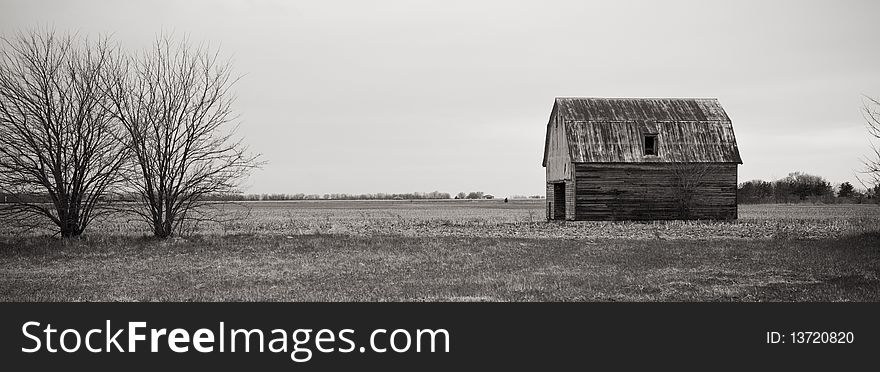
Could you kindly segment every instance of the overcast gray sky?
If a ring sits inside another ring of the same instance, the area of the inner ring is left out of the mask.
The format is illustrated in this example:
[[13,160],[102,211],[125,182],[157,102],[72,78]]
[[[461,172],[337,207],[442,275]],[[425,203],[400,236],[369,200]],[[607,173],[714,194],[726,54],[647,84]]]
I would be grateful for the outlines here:
[[5,34],[42,26],[89,35],[111,33],[128,48],[141,48],[163,30],[220,46],[221,53],[233,59],[235,71],[244,75],[235,89],[242,133],[253,149],[263,154],[269,165],[249,177],[246,193],[351,193],[480,190],[497,195],[543,194],[544,170],[541,166],[545,126],[555,96],[636,97],[717,97],[732,119],[743,161],[739,181],[757,178],[772,180],[797,170],[821,175],[834,182],[854,181],[860,160],[870,149],[860,111],[862,93],[880,97],[880,1],[260,1],[0,1],[0,31]]

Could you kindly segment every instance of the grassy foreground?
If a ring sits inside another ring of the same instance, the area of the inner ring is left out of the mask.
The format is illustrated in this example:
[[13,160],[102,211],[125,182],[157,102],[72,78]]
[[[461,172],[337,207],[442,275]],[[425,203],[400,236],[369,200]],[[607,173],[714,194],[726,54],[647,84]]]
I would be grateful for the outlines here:
[[880,293],[880,233],[870,232],[834,238],[818,239],[587,239],[373,236],[320,234],[285,236],[252,234],[196,236],[164,242],[129,236],[94,236],[67,243],[44,237],[0,239],[0,300],[7,301],[879,301]]

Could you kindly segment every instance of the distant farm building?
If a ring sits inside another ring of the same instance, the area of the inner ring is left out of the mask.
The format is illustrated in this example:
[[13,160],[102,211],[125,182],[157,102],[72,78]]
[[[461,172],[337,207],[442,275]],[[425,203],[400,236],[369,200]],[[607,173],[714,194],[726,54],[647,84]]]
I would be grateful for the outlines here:
[[547,216],[548,220],[645,220],[668,219],[737,219],[737,166],[742,163],[730,119],[716,99],[556,98],[547,126],[543,163],[546,170]]
[[487,194],[482,197],[485,199],[494,199],[494,195],[488,194]]

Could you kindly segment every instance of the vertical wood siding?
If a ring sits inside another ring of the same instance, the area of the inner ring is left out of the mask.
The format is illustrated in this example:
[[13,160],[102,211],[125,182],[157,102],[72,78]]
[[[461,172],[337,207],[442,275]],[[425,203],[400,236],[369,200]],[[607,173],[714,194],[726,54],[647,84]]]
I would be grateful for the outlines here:
[[554,119],[550,121],[549,132],[549,145],[546,168],[548,182],[566,180],[571,179],[570,158],[568,146],[568,141],[566,140],[565,127],[566,126]]

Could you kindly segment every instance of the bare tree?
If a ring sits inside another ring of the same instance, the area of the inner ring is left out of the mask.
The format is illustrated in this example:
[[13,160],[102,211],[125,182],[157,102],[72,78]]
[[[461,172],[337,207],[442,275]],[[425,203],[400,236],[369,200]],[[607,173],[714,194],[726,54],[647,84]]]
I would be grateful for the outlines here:
[[[860,178],[859,180],[866,188],[870,189],[874,187],[880,186],[880,147],[871,140],[871,148],[873,153],[863,160],[864,165],[864,169],[862,173],[866,174],[866,179]],[[869,136],[876,140],[880,140],[880,100],[866,96],[863,106],[863,115],[865,118]]]
[[53,30],[18,34],[12,38],[3,38],[0,50],[0,193],[8,195],[0,213],[6,224],[29,223],[43,225],[47,219],[59,228],[61,237],[75,237],[81,235],[91,221],[110,210],[103,208],[102,200],[110,189],[120,181],[120,172],[127,149],[119,142],[120,127],[106,108],[107,97],[101,86],[108,75],[110,62],[118,53],[106,37],[94,42],[69,36],[57,36]]
[[165,238],[174,234],[184,221],[211,219],[210,213],[205,213],[204,207],[209,203],[206,197],[213,194],[238,192],[238,183],[254,168],[260,166],[257,155],[248,154],[247,147],[234,138],[234,128],[223,131],[234,118],[231,108],[234,98],[230,90],[236,79],[232,78],[230,63],[218,61],[218,52],[211,53],[207,47],[190,45],[187,41],[176,42],[168,35],[161,37],[145,52],[117,65],[115,82],[109,88],[117,118],[123,123],[128,135],[127,143],[132,151],[135,171],[131,175],[129,182],[139,206],[131,210],[148,223],[156,237]]
[[680,219],[691,219],[694,217],[693,210],[698,205],[697,201],[694,197],[700,187],[705,186],[707,180],[713,173],[717,172],[717,165],[714,163],[700,163],[670,162],[669,165],[672,173],[673,193],[673,197],[676,204]]

